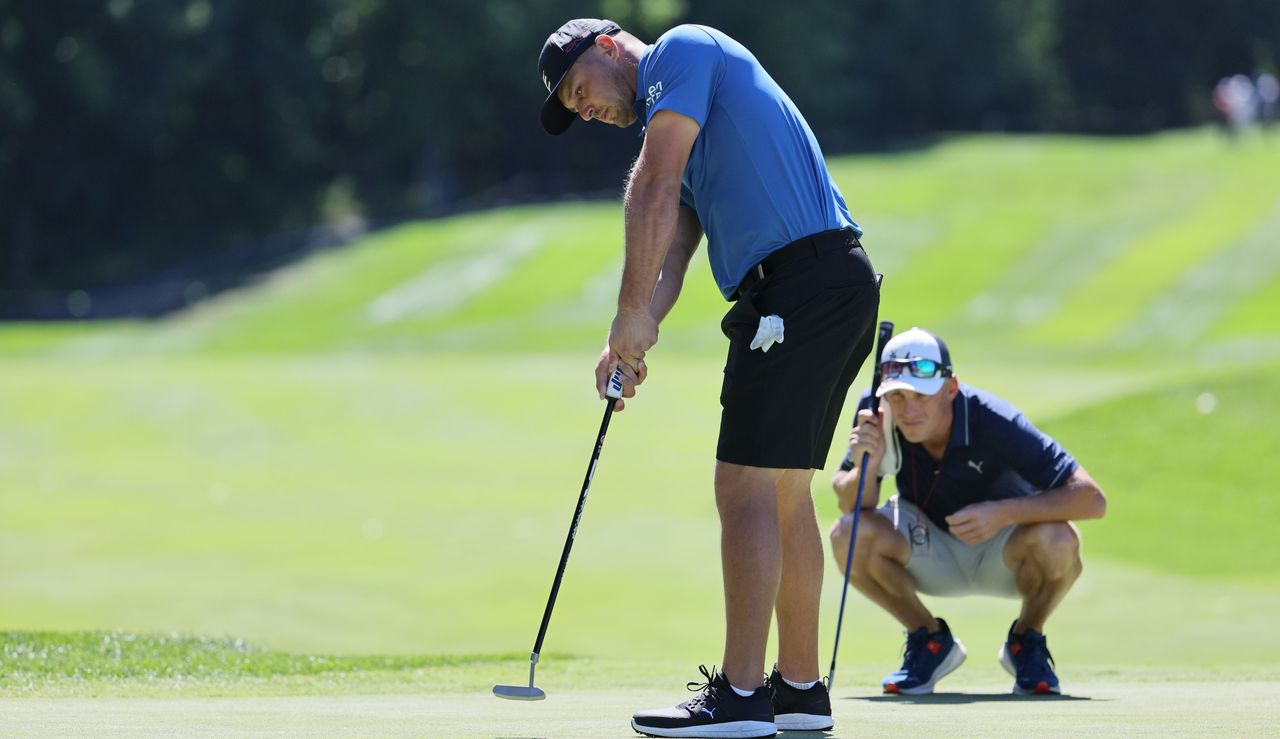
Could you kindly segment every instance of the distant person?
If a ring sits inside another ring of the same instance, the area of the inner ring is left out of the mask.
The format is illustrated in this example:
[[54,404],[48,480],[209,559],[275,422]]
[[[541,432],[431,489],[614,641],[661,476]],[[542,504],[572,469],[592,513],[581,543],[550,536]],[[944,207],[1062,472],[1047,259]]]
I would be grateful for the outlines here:
[[1280,80],[1270,73],[1264,72],[1257,76],[1254,85],[1259,103],[1258,118],[1264,126],[1272,126],[1280,115]]
[[1231,139],[1235,133],[1233,119],[1233,109],[1231,101],[1230,77],[1223,77],[1215,85],[1212,91],[1211,99],[1216,113],[1219,129],[1226,138]]
[[[1082,571],[1079,533],[1072,521],[1103,517],[1107,505],[1102,491],[1075,459],[1009,404],[991,394],[957,382],[946,343],[927,331],[915,327],[890,340],[882,354],[881,412],[874,417],[864,394],[844,463],[832,482],[843,514],[829,533],[838,567],[845,567],[861,456],[869,453],[868,469],[878,473],[866,480],[851,576],[852,585],[901,622],[908,633],[903,666],[882,681],[884,693],[925,694],[966,659],[965,649],[942,618],[936,618],[917,595],[948,596],[979,594],[1022,598],[1021,612],[1010,627],[998,661],[1015,677],[1014,694],[1060,693],[1044,632],[1045,623]],[[881,505],[880,478],[893,473],[897,494]]]
[[[550,134],[564,133],[577,117],[624,128],[639,121],[644,141],[627,182],[625,200],[625,260],[616,314],[595,370],[598,393],[617,366],[628,368],[627,396],[646,376],[645,356],[658,340],[658,326],[679,297],[687,267],[705,231],[712,273],[723,297],[733,303],[719,325],[730,342],[719,397],[722,409],[713,490],[721,523],[721,553],[726,619],[722,672],[701,668],[706,681],[694,697],[675,706],[635,713],[631,727],[644,734],[675,737],[771,737],[779,730],[824,730],[832,727],[831,704],[818,667],[818,629],[824,553],[811,490],[813,472],[824,465],[849,387],[874,342],[879,293],[875,273],[858,240],[862,233],[831,177],[816,139],[795,105],[746,48],[715,28],[679,25],[648,45],[607,20],[581,19],[568,22],[546,40],[538,66],[547,95],[541,114],[542,127]],[[766,653],[774,613],[778,620],[777,663],[765,681]],[[589,248],[600,235],[571,222],[563,224]],[[679,617],[679,603],[667,603],[674,619]]]

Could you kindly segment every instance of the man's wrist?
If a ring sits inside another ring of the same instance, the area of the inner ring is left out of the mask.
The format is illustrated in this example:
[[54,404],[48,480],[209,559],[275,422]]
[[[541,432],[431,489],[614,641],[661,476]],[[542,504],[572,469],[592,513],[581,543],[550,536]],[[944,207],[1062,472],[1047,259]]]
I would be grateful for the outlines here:
[[1006,528],[1006,527],[1020,524],[1018,513],[1017,499],[1003,499],[1005,500],[993,501],[998,510],[997,519],[1001,524],[1000,528]]
[[617,309],[617,315],[630,317],[640,315],[652,317],[652,313],[650,309],[651,302],[642,304],[638,301],[628,299],[620,297]]

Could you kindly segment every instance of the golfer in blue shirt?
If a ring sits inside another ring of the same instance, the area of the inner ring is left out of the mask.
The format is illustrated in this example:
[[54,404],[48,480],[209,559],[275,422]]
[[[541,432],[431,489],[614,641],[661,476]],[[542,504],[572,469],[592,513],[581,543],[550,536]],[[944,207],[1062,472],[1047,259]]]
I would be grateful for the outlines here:
[[[1093,479],[1060,444],[1033,426],[1021,413],[1000,398],[957,381],[947,344],[926,330],[913,328],[894,337],[882,350],[881,412],[873,416],[868,397],[863,398],[846,457],[833,482],[842,513],[830,533],[837,566],[844,568],[862,454],[870,457],[861,508],[872,515],[862,515],[849,579],[857,589],[900,621],[908,633],[903,665],[881,683],[885,693],[919,695],[933,692],[935,684],[965,661],[966,649],[942,618],[937,618],[920,602],[919,593],[937,596],[980,594],[1019,598],[1022,605],[999,653],[999,661],[1014,677],[1014,694],[1058,694],[1060,687],[1043,631],[1046,620],[1082,572],[1079,532],[1072,521],[1103,517],[1107,500]],[[897,493],[877,510],[883,474],[893,474]]]
[[[647,378],[646,354],[658,341],[658,326],[678,298],[688,264],[705,233],[712,274],[722,295],[733,304],[720,323],[729,343],[720,398],[722,413],[716,457],[715,494],[722,530],[721,546],[727,630],[721,672],[702,670],[707,682],[695,697],[674,707],[636,713],[632,727],[653,736],[771,736],[778,730],[822,730],[832,728],[830,701],[818,669],[818,626],[823,564],[822,541],[809,488],[814,470],[823,467],[848,389],[873,345],[879,297],[877,278],[859,240],[862,234],[830,176],[815,137],[794,104],[745,47],[714,28],[678,25],[649,46],[610,21],[578,18],[548,37],[538,64],[547,94],[540,122],[550,134],[561,134],[579,117],[622,127],[641,124],[644,142],[627,182],[625,198],[625,260],[617,311],[595,371],[599,393],[616,366],[627,372],[626,398]],[[779,627],[776,669],[764,680],[767,640],[775,612]]]

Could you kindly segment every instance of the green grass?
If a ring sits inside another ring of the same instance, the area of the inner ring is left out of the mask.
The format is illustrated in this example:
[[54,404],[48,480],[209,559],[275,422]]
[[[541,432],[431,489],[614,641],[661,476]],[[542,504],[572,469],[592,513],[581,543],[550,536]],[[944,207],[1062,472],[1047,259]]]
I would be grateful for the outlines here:
[[[202,721],[227,731],[434,734],[505,733],[594,736],[624,733],[626,711],[669,700],[669,689],[718,657],[722,635],[718,527],[711,486],[725,307],[700,256],[650,358],[651,378],[610,431],[549,634],[539,681],[559,702],[532,707],[492,706],[488,685],[521,680],[601,411],[589,378],[615,299],[623,238],[618,204],[529,206],[400,226],[311,257],[161,321],[0,325],[0,570],[0,693],[8,731],[71,734],[96,725],[161,733]],[[961,379],[1006,397],[1078,456],[1109,495],[1108,517],[1083,524],[1087,572],[1051,622],[1051,644],[1066,679],[1093,702],[1061,702],[1015,726],[1041,733],[1131,733],[1145,727],[1241,734],[1259,731],[1280,656],[1269,619],[1280,607],[1280,552],[1270,545],[1280,406],[1280,262],[1273,243],[1280,212],[1280,148],[1253,141],[1229,151],[1206,130],[1137,138],[963,136],[914,153],[838,158],[832,164],[886,283],[882,317],[939,330],[949,341]],[[897,624],[862,598],[851,597],[842,646],[843,726],[868,734],[900,733],[905,721],[943,733],[990,734],[1023,708],[987,697],[907,707],[870,700],[879,679],[900,657]],[[932,601],[970,646],[971,660],[952,683],[964,697],[1008,689],[992,655],[1017,605],[987,598]],[[840,586],[829,570],[824,592],[823,649],[831,643]],[[835,518],[827,467],[813,482],[821,522]],[[468,712],[487,711],[486,726],[465,723]],[[1149,707],[1173,701],[1164,722]]]
[[[82,694],[131,696],[184,694],[193,695],[313,694],[319,691],[339,693],[368,692],[373,684],[384,690],[392,683],[410,683],[415,690],[445,691],[457,687],[458,677],[483,666],[506,665],[516,662],[516,655],[363,656],[296,654],[257,648],[237,638],[182,635],[137,634],[119,630],[76,632],[0,632],[0,697],[53,696]],[[574,658],[553,654],[551,658],[570,663]],[[447,673],[454,678],[440,680]]]
[[1269,365],[1221,376],[1212,375],[1188,384],[1125,397],[1056,419],[1044,427],[1058,438],[1070,440],[1071,449],[1112,495],[1107,520],[1087,526],[1091,549],[1114,559],[1209,578],[1239,578],[1280,585],[1280,548],[1265,544],[1257,525],[1280,520],[1280,500],[1272,492],[1280,468],[1274,452],[1280,447],[1280,428],[1272,421],[1280,410],[1280,366]]

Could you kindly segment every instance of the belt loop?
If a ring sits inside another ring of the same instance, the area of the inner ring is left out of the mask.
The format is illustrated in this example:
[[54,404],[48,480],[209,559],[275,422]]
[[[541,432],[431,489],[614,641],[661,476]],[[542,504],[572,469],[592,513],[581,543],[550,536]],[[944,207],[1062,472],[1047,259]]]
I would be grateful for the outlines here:
[[765,275],[763,265],[763,259],[762,262],[757,264],[755,267],[756,274],[758,279],[763,279]]

